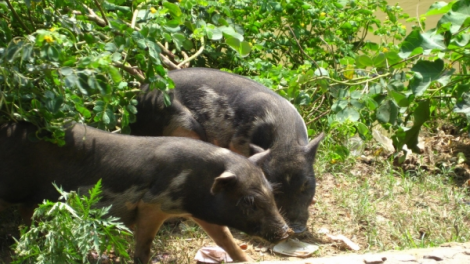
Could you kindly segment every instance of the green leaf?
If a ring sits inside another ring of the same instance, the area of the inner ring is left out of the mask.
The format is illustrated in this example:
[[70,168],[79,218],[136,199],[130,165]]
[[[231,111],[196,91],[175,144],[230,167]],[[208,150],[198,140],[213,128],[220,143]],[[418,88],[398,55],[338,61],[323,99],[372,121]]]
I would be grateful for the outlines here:
[[[238,40],[240,42],[244,40],[243,36],[235,31],[232,27],[222,26],[218,28],[223,32],[223,33],[226,38],[234,38]],[[238,44],[237,46],[239,46]]]
[[419,72],[415,72],[412,79],[410,80],[409,85],[409,86],[412,91],[416,96],[420,96],[424,94],[424,93],[431,83],[431,81],[429,78],[425,79]]
[[245,57],[249,55],[251,51],[251,47],[248,42],[244,41],[240,43],[240,47],[238,51],[241,57]]
[[461,97],[459,101],[456,105],[453,110],[456,113],[461,113],[466,115],[468,120],[470,120],[470,96],[469,92],[470,88],[470,85],[466,84],[460,84],[458,88],[459,91],[457,91],[456,95]]
[[389,100],[385,100],[381,105],[377,110],[377,111],[376,115],[378,120],[383,123],[389,123],[393,125],[396,123],[397,115],[398,117],[398,108],[393,101]]
[[364,124],[359,122],[355,124],[357,130],[362,139],[369,139],[371,137],[371,133],[367,126]]
[[345,57],[340,59],[340,64],[343,65],[354,65],[355,63],[355,59],[351,57]]
[[361,91],[355,90],[353,91],[352,91],[350,96],[352,97],[350,98],[357,99],[361,99],[363,97],[363,93],[362,95]]
[[461,1],[456,1],[452,6],[452,7],[451,11],[445,14],[438,22],[438,27],[444,24],[449,23],[451,24],[450,31],[453,35],[454,34],[459,31],[461,27],[464,23],[466,19],[470,17],[470,1],[468,0],[459,0]]
[[315,70],[314,72],[315,76],[329,76],[329,73],[325,68],[321,67],[316,69]]
[[410,81],[410,87],[413,92],[416,96],[420,96],[424,94],[424,93],[431,83],[433,81],[438,80],[444,68],[444,60],[438,59],[434,61],[426,61],[422,60],[418,62],[410,69],[415,72],[413,77]]
[[387,6],[385,12],[386,12],[388,17],[392,23],[396,23],[397,19],[394,12],[393,12],[392,8],[393,7]]
[[360,116],[358,112],[355,108],[351,106],[348,106],[336,114],[337,117],[339,121],[343,122],[347,120],[354,121],[354,122],[359,120]]
[[356,60],[357,66],[361,68],[372,67],[374,64],[374,62],[369,56],[365,55],[361,55],[356,58]]
[[[464,47],[469,43],[470,39],[470,33],[465,33],[461,32],[463,33],[457,35],[453,38],[451,40],[449,45],[449,49],[460,47]],[[453,47],[454,46],[456,47]]]
[[164,2],[163,5],[165,7],[169,10],[171,15],[176,17],[180,17],[182,14],[181,10],[178,5],[174,4],[170,2]]
[[114,83],[118,83],[122,81],[122,77],[118,69],[112,66],[111,65],[108,69],[110,75]]
[[227,37],[229,38],[226,38],[225,43],[228,45],[233,49],[237,51],[238,51],[238,50],[240,46],[240,40],[236,38],[231,37]]
[[426,16],[431,16],[433,15],[444,14],[451,10],[452,5],[450,5],[446,2],[438,1],[440,2],[436,2],[431,5],[425,15]]
[[413,126],[409,129],[403,129],[395,134],[392,138],[396,147],[397,151],[401,150],[405,143],[409,148],[415,152],[420,152],[417,146],[419,133],[421,127],[430,117],[430,100],[426,100],[420,102],[415,110],[413,114],[414,118]]
[[425,54],[429,54],[431,50],[435,49],[440,50],[445,50],[446,46],[444,42],[444,37],[436,32],[436,30],[431,30],[424,33],[420,33],[419,29],[415,29],[406,37],[401,46],[399,54],[400,58],[406,58],[410,56],[415,49],[422,48]]
[[384,53],[379,53],[378,55],[373,58],[373,66],[377,68],[385,67],[386,57]]
[[365,105],[367,106],[370,111],[373,111],[379,107],[378,103],[376,101],[369,97],[366,97],[364,100]]
[[213,27],[208,26],[207,28],[206,26],[206,33],[209,39],[214,40],[218,40],[222,39],[223,35],[221,30],[218,28],[212,25],[211,26]]
[[51,45],[46,48],[47,52],[48,59],[54,61],[59,61],[59,55],[60,53],[57,47],[53,45]]
[[104,124],[109,125],[111,121],[110,120],[110,116],[109,116],[107,111],[103,112],[102,118],[101,120],[102,120]]
[[106,104],[104,103],[106,102],[100,101],[96,101],[95,105],[93,109],[94,111],[99,112],[103,112]]
[[172,33],[173,41],[175,44],[177,49],[180,50],[186,40],[186,36],[184,34],[178,33],[174,33],[173,35]]
[[136,113],[138,112],[136,107],[133,105],[129,104],[127,107],[127,109],[128,109],[130,113],[134,114],[138,114]]
[[388,64],[391,65],[399,63],[402,59],[398,54],[396,51],[391,51],[386,53],[386,57],[388,61]]
[[310,104],[311,100],[309,95],[303,91],[300,91],[298,96],[296,98],[294,102],[294,104],[299,105],[306,105]]
[[390,92],[389,92],[392,97],[397,104],[398,106],[403,107],[407,107],[409,106],[409,102],[407,97],[405,94],[391,90]]
[[412,71],[421,73],[424,78],[428,78],[432,80],[437,80],[442,72],[444,68],[444,61],[440,59],[438,59],[434,61],[429,61],[421,60],[416,63],[411,69]]

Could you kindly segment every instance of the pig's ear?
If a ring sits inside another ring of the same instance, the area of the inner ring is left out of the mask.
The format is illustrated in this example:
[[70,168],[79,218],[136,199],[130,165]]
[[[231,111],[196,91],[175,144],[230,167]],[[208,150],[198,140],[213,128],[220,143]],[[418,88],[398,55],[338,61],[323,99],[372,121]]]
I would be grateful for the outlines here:
[[249,144],[250,149],[250,153],[253,153],[253,155],[264,151],[266,150],[254,144]]
[[224,171],[220,176],[215,178],[213,184],[211,188],[211,194],[215,194],[220,192],[221,191],[234,185],[238,180],[237,176],[231,172],[227,171]]
[[270,151],[269,149],[255,154],[249,157],[248,159],[255,164],[259,165],[260,161],[264,158],[269,155]]
[[305,146],[305,151],[307,158],[309,158],[313,162],[315,159],[316,153],[319,145],[325,136],[325,135],[323,132],[319,135]]

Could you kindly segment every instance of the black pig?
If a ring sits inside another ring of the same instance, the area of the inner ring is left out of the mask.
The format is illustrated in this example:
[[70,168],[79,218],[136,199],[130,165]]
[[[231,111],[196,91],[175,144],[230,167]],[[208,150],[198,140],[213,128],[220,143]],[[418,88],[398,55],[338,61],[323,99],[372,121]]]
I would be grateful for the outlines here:
[[1,125],[0,133],[0,209],[12,204],[19,204],[24,218],[31,218],[33,208],[45,199],[56,200],[59,195],[50,183],[54,182],[66,190],[78,190],[82,192],[92,187],[98,180],[102,178],[103,198],[100,204],[105,205],[113,204],[109,214],[119,217],[129,227],[135,226],[135,260],[144,263],[149,261],[151,244],[159,228],[165,219],[174,216],[184,216],[194,219],[235,261],[245,261],[249,259],[234,242],[227,226],[235,228],[252,235],[259,236],[273,242],[280,241],[288,236],[288,228],[276,207],[271,187],[260,169],[247,159],[229,151],[203,142],[190,139],[170,137],[161,138],[129,136],[109,133],[79,124],[72,125],[66,132],[66,145],[62,147],[43,141],[32,142],[29,138],[34,136],[36,127],[28,123]]

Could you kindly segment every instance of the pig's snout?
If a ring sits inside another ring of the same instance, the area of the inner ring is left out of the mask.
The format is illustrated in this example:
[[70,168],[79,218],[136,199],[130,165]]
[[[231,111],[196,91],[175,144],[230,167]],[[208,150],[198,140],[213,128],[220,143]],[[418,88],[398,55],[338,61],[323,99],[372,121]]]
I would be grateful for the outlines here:
[[268,241],[272,243],[276,243],[286,239],[292,234],[294,233],[290,227],[286,224],[282,225],[279,225],[279,227],[276,232],[275,232],[269,236],[265,237]]
[[289,225],[293,232],[292,231],[292,235],[297,235],[302,233],[306,231],[308,226],[297,223],[293,223]]
[[281,239],[282,240],[284,240],[288,238],[289,236],[294,234],[294,231],[286,224],[285,226],[284,224],[283,230],[284,234]]
[[304,225],[300,225],[292,224],[291,227],[293,231],[293,234],[300,234],[306,231],[307,229],[308,228]]

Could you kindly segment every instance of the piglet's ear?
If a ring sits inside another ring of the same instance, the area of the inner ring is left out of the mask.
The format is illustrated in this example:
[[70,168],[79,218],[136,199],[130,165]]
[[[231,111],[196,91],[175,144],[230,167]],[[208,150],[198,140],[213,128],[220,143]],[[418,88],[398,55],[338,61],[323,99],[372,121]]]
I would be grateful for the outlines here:
[[270,151],[269,149],[255,154],[249,157],[248,159],[255,164],[259,165],[261,160],[267,156],[269,155]]
[[215,178],[213,184],[211,188],[211,194],[215,195],[216,194],[223,190],[228,188],[233,187],[233,185],[237,183],[238,179],[236,175],[231,172],[227,171],[224,171],[220,176]]
[[264,151],[266,150],[261,147],[257,145],[250,143],[252,144],[249,144],[250,149],[250,153],[253,153],[253,155]]
[[315,159],[316,153],[319,145],[325,136],[325,135],[323,132],[310,142],[308,144],[305,148],[305,153],[308,158],[313,162]]

